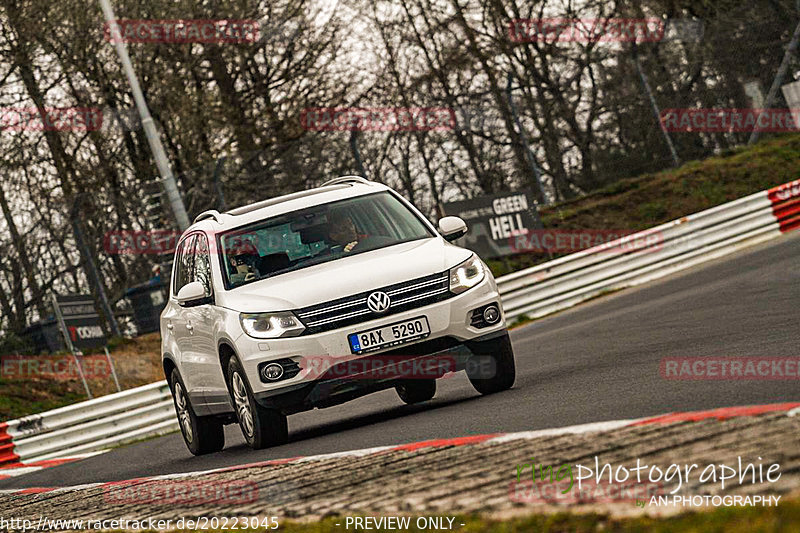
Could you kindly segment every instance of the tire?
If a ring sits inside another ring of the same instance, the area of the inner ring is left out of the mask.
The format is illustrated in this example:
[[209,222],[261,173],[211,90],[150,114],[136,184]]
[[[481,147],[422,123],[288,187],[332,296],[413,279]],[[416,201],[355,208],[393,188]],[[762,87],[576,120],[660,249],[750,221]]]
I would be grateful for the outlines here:
[[480,393],[486,395],[509,389],[514,385],[516,370],[513,349],[508,333],[500,337],[486,341],[467,344],[473,354],[467,363],[467,375],[474,388]]
[[232,401],[242,433],[249,446],[256,450],[284,444],[288,441],[288,424],[286,415],[277,410],[263,407],[257,403],[238,358],[234,355],[228,363],[227,378]]
[[433,398],[436,392],[436,379],[407,379],[402,381],[395,386],[396,391],[401,400],[407,404],[413,404],[427,401]]
[[193,455],[197,456],[221,451],[224,447],[225,441],[224,428],[221,420],[214,416],[205,416],[201,417],[196,415],[187,395],[186,390],[177,370],[173,369],[170,378],[170,386],[181,432],[186,446]]

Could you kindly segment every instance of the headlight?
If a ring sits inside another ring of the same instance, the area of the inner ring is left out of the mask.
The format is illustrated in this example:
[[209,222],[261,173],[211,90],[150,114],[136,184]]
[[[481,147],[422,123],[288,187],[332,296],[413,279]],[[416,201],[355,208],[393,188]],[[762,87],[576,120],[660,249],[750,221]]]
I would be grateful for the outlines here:
[[477,285],[484,279],[486,272],[486,268],[483,263],[477,255],[474,255],[466,261],[455,267],[450,270],[450,291],[455,294],[459,294]]
[[281,313],[240,313],[240,320],[243,330],[250,336],[255,338],[264,339],[297,336],[305,330],[305,326],[290,312],[283,312]]

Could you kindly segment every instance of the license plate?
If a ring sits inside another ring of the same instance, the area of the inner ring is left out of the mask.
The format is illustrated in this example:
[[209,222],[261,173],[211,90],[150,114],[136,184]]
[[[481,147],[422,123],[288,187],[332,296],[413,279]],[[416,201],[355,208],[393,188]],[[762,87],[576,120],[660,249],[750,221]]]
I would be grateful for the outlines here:
[[402,344],[427,337],[430,333],[430,328],[426,317],[422,316],[401,321],[385,326],[347,335],[351,349],[352,354],[362,354]]

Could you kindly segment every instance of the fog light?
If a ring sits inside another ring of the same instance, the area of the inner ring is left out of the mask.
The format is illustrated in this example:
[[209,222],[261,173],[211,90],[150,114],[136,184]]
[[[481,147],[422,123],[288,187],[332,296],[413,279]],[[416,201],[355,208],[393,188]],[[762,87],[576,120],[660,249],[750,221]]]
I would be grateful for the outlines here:
[[266,365],[261,371],[263,378],[269,381],[274,381],[280,379],[284,372],[283,368],[280,364],[274,363]]
[[500,314],[499,309],[495,306],[489,306],[484,310],[483,315],[484,320],[489,324],[493,324],[497,322],[500,318]]

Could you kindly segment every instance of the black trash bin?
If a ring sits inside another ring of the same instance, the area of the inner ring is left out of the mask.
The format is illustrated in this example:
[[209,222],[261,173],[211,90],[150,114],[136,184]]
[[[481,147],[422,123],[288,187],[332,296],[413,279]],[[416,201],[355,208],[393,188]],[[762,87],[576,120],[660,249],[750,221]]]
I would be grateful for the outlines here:
[[161,313],[166,305],[167,297],[168,284],[163,282],[157,283],[147,283],[131,288],[126,291],[126,297],[131,303],[133,314],[133,318],[139,335],[147,333],[155,332],[159,330],[159,318]]

